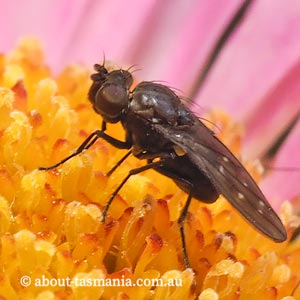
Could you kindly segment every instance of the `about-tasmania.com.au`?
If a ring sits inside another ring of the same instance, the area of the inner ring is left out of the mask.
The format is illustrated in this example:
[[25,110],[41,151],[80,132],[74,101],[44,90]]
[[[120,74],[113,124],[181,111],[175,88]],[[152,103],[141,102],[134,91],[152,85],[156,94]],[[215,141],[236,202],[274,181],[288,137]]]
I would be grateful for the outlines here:
[[20,278],[20,283],[23,287],[27,287],[32,285],[38,287],[53,287],[57,286],[62,287],[67,287],[71,286],[80,287],[93,287],[97,286],[101,287],[110,286],[130,287],[139,286],[164,286],[173,287],[182,286],[182,278],[138,278],[134,280],[130,278],[125,278],[124,274],[119,278],[80,278],[76,277],[72,278],[67,277],[65,278],[50,278],[50,279],[43,275],[39,278],[32,279],[30,276],[25,275]]

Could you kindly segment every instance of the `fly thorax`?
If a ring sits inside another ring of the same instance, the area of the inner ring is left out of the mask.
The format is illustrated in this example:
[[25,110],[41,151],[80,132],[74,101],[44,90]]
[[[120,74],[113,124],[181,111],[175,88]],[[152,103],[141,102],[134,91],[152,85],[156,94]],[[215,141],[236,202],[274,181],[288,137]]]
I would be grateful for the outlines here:
[[179,117],[178,110],[179,100],[176,94],[166,87],[161,85],[150,82],[143,82],[136,87],[132,95],[132,100],[130,104],[130,110],[140,117],[145,119],[150,122],[154,124],[165,124],[176,125]]

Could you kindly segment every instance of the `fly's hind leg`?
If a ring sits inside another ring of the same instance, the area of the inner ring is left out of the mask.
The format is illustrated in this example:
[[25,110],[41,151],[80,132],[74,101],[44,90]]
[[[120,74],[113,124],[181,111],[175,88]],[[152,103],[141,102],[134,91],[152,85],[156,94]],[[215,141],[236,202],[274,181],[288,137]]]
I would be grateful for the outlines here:
[[179,227],[182,245],[183,255],[184,263],[186,268],[190,268],[191,267],[190,264],[187,251],[185,236],[184,228],[184,224],[187,216],[188,210],[192,197],[191,191],[188,195],[188,197],[184,206],[182,210],[179,218],[177,222]]

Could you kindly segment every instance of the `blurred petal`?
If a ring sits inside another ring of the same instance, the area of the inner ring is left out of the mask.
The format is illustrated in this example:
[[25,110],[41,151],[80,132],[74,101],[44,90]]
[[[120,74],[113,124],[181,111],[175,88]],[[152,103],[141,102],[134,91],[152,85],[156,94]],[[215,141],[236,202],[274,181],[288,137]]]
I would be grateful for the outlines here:
[[[261,186],[265,194],[269,199],[273,199],[272,203],[275,208],[279,209],[281,203],[286,200],[290,200],[296,197],[300,197],[299,181],[300,183],[300,157],[299,152],[300,130],[300,124],[299,121],[297,125],[289,136],[286,142],[277,156],[274,166],[275,170],[266,178],[262,181]],[[281,167],[286,168],[286,170],[280,170]],[[275,169],[278,167],[278,170]]]
[[282,132],[295,117],[299,113],[300,105],[300,71],[299,62],[295,61],[293,66],[284,75],[268,94],[260,100],[252,114],[248,116],[246,123],[247,128],[244,147],[244,153],[252,157],[259,156],[271,146],[273,142],[277,139]]
[[10,1],[1,1],[0,6],[2,13],[0,21],[1,35],[1,40],[0,47],[1,52],[12,48],[20,38],[31,35],[38,37],[41,41],[45,49],[46,55],[49,59],[48,63],[52,65],[58,66],[65,49],[71,43],[79,24],[84,21],[84,12],[89,8],[90,1],[84,1],[76,0],[72,1],[66,0],[41,1],[37,0],[20,1],[15,0]]
[[176,2],[176,9],[174,9],[174,1],[170,2],[158,24],[152,38],[152,40],[145,52],[142,64],[145,70],[142,78],[147,80],[162,79],[170,85],[187,92],[187,88],[193,81],[216,39],[235,11],[240,6],[241,1],[233,1],[221,2],[217,0],[207,2],[199,1],[194,1],[192,6],[190,2]]
[[293,116],[292,112],[296,112],[299,108],[299,102],[295,97],[300,92],[300,73],[299,69],[300,53],[300,41],[298,37],[300,30],[300,2],[293,0],[272,2],[272,7],[268,1],[256,1],[250,8],[250,12],[239,29],[224,48],[217,64],[197,98],[199,102],[209,108],[221,107],[240,122],[246,124],[245,153],[252,157],[256,156],[269,146],[271,141]]
[[[128,2],[124,1],[112,0],[114,1],[91,1],[92,5],[86,10],[84,18],[78,25],[83,25],[78,27],[76,32],[65,54],[64,58],[69,62],[80,61],[91,65],[103,58],[103,53],[110,60],[121,62],[129,62],[129,57],[134,53],[138,53],[139,49],[148,35],[151,34],[151,28],[149,22],[153,22],[156,18],[156,14],[160,12],[163,2],[155,1],[144,1],[132,0]],[[146,36],[145,29],[150,31]],[[138,39],[142,32],[142,40]]]

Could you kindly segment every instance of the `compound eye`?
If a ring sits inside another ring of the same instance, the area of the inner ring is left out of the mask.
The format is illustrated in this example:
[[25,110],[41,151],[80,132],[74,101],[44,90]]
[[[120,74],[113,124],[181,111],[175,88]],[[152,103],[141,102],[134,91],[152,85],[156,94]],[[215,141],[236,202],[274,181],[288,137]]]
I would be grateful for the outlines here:
[[114,84],[105,84],[96,94],[93,104],[94,109],[97,113],[101,114],[105,121],[112,123],[116,123],[116,122],[120,121],[123,111],[128,107],[129,101],[127,90],[123,86]]

